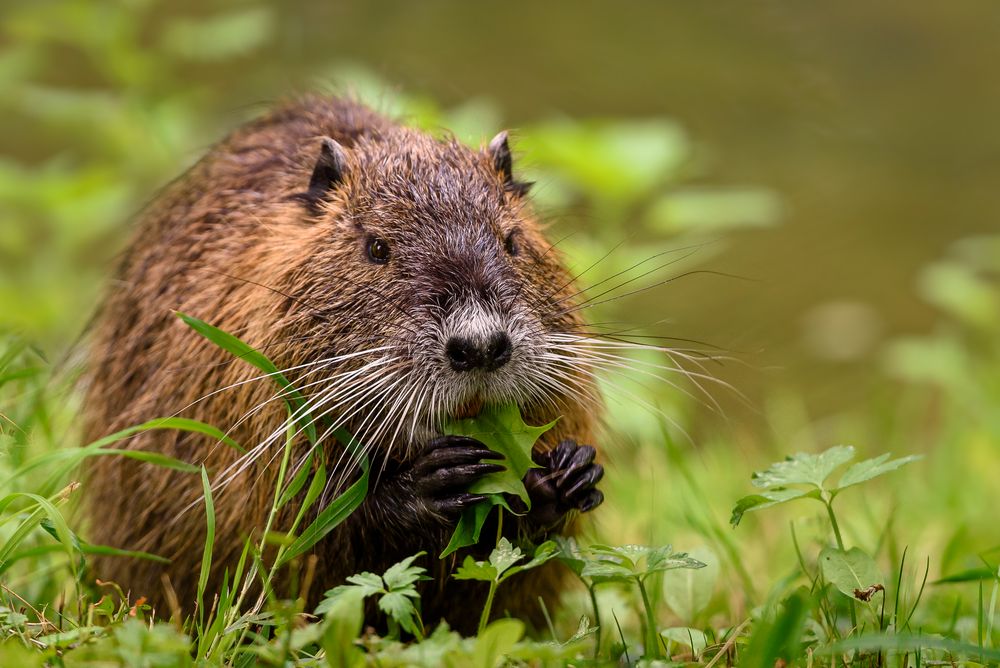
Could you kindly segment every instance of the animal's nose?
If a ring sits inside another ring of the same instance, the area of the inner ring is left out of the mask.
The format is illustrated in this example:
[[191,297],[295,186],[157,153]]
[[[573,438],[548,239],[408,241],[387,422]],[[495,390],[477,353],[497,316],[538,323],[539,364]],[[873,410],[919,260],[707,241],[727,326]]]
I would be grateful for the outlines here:
[[483,340],[467,337],[454,336],[449,339],[446,345],[446,353],[452,368],[456,371],[462,372],[478,369],[486,371],[492,371],[501,367],[509,361],[512,353],[513,344],[506,332],[495,332],[487,340]]

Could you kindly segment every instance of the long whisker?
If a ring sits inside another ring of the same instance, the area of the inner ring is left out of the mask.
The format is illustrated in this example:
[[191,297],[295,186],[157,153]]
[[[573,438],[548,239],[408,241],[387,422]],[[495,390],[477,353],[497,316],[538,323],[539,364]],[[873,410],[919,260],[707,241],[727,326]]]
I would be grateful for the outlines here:
[[[341,384],[320,393],[305,402],[295,410],[290,412],[289,417],[275,430],[239,460],[225,469],[222,474],[222,480],[217,484],[224,486],[237,476],[242,473],[266,450],[288,431],[289,426],[296,423],[308,413],[312,418],[310,422],[301,425],[289,438],[295,439],[311,424],[328,414],[339,405],[351,399],[355,385],[363,384],[365,374],[378,367],[388,364],[394,360],[382,358],[368,363],[357,369],[341,374],[346,377],[362,376],[361,382],[345,386]],[[313,412],[332,400],[340,398],[342,400],[318,416]],[[371,390],[378,387],[368,384],[366,389]],[[347,397],[342,396],[343,392],[349,392]]]

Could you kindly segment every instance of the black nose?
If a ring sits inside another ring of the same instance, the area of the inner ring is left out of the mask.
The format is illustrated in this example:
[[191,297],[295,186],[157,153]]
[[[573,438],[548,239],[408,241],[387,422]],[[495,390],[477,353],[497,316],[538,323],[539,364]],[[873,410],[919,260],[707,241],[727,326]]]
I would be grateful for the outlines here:
[[486,342],[469,337],[451,337],[446,344],[446,351],[451,367],[456,371],[468,371],[476,369],[491,371],[498,369],[509,361],[512,353],[512,343],[508,335],[504,332],[495,332]]

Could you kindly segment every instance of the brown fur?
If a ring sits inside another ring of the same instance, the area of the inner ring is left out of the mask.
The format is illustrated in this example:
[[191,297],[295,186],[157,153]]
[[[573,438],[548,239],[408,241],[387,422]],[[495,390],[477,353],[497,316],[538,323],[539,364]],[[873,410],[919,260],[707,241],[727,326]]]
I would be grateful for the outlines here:
[[[565,332],[581,329],[577,315],[565,313],[575,288],[517,191],[505,183],[486,154],[400,126],[351,101],[313,97],[292,103],[235,131],[153,201],[139,217],[136,234],[94,324],[85,398],[87,437],[93,439],[154,418],[178,413],[228,430],[239,443],[251,447],[282,424],[287,415],[268,378],[216,392],[260,374],[191,331],[173,312],[182,311],[235,334],[268,355],[280,369],[381,343],[409,346],[441,284],[502,293],[504,299],[521,304],[542,329]],[[93,543],[153,552],[171,559],[169,566],[135,559],[97,558],[93,572],[157,603],[165,600],[161,578],[165,572],[186,611],[193,603],[205,531],[203,514],[199,477],[109,455],[94,460],[86,487]],[[436,557],[452,528],[445,523],[414,522],[420,503],[393,474],[420,452],[420,443],[377,443],[372,465],[385,468],[360,509],[320,543],[312,598],[361,570],[377,571],[423,548],[434,579],[423,587],[423,615],[428,622],[443,617],[462,630],[473,628],[486,588],[449,579],[455,559],[438,564]],[[217,530],[210,593],[237,557],[248,534],[258,538],[272,500],[277,468],[273,449],[216,495]],[[165,430],[144,433],[119,443],[117,447],[158,451],[207,468],[213,479],[240,455],[205,436]],[[523,402],[522,409],[533,424],[563,418],[538,447],[550,448],[564,436],[591,443],[596,416],[574,393],[552,393]],[[553,603],[560,583],[556,569],[547,567],[515,578],[502,589],[494,611],[539,620],[538,595]],[[312,209],[302,199],[324,135],[344,145],[348,160],[345,181]],[[371,233],[391,239],[394,260],[382,267],[365,261],[365,240]],[[516,225],[521,256],[511,261],[502,255],[504,235]],[[323,447],[329,462],[337,462],[341,447],[328,438]],[[285,513],[274,528],[287,529],[291,517]],[[244,422],[239,420],[262,402],[265,407]]]

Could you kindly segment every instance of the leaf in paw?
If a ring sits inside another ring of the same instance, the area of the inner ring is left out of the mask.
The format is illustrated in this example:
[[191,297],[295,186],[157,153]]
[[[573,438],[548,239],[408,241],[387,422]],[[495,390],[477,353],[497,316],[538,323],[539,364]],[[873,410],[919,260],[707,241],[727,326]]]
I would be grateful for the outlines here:
[[476,440],[468,437],[451,435],[433,438],[424,454],[413,465],[414,493],[425,501],[434,512],[448,518],[455,518],[466,508],[486,499],[485,495],[468,493],[469,487],[484,475],[503,470],[503,465],[480,461],[496,459],[497,455]]

